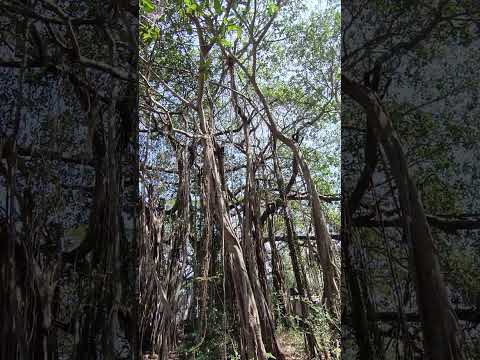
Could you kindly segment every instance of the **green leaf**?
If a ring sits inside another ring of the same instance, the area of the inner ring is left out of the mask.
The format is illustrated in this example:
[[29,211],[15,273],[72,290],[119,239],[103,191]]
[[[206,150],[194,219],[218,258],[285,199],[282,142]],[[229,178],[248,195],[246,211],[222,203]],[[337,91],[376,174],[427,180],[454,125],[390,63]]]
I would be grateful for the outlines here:
[[222,45],[227,48],[231,47],[232,45],[231,41],[228,40],[224,38],[220,39],[221,46]]
[[157,39],[160,37],[160,29],[154,26],[146,25],[144,25],[146,24],[142,25],[140,31],[140,35],[144,43],[148,44]]
[[226,31],[228,32],[235,31],[237,35],[238,38],[240,38],[242,33],[242,28],[239,26],[235,24],[229,24]]
[[269,16],[273,16],[274,15],[278,12],[279,8],[277,4],[275,2],[271,1],[267,4],[267,12]]
[[140,4],[142,9],[147,13],[151,13],[155,10],[155,6],[152,2],[151,0],[141,0]]
[[84,237],[86,233],[88,230],[88,225],[83,224],[75,227],[73,227],[65,231],[65,235],[71,237],[75,237],[80,238]]
[[221,0],[214,0],[214,7],[216,14],[220,15],[223,11],[222,4],[221,5]]
[[195,0],[184,0],[185,10],[186,14],[191,14],[195,13],[198,8],[198,6]]
[[276,359],[276,358],[272,353],[268,352],[266,354],[267,359]]
[[208,76],[208,71],[212,63],[212,59],[211,58],[207,58],[206,61],[202,62],[199,69],[202,73],[203,72],[206,77]]

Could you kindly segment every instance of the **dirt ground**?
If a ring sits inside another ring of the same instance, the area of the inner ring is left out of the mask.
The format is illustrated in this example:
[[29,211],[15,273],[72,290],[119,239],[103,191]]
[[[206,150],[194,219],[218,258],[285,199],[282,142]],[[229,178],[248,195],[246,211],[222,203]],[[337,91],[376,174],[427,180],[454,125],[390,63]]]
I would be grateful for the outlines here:
[[303,344],[302,340],[297,337],[294,337],[290,334],[286,333],[282,333],[278,335],[279,344],[281,348],[285,352],[286,359],[291,360],[309,360],[303,349]]

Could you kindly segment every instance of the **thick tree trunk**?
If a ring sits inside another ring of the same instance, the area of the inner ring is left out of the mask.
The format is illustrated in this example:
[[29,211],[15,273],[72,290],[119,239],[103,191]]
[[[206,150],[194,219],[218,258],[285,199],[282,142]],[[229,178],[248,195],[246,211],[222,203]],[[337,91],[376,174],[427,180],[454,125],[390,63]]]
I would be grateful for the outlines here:
[[205,167],[210,174],[215,192],[209,194],[212,198],[215,204],[215,216],[224,239],[226,253],[228,254],[231,271],[236,286],[235,294],[242,322],[242,326],[246,336],[248,352],[248,356],[261,360],[266,359],[266,352],[262,336],[259,315],[254,293],[248,274],[244,260],[244,256],[238,239],[232,226],[230,218],[225,205],[223,192],[221,190],[221,183],[214,153],[213,142],[211,136],[206,136],[204,143],[204,155]]
[[462,333],[455,314],[450,304],[445,284],[441,272],[437,252],[427,219],[415,185],[409,174],[408,166],[398,137],[387,114],[382,107],[380,99],[373,93],[369,92],[366,88],[342,75],[342,87],[349,96],[364,108],[367,114],[367,123],[384,152],[396,183],[397,183],[405,231],[408,242],[412,268],[416,281],[416,298],[422,321],[424,346],[426,359],[445,360],[450,359],[461,360],[465,359],[462,343]]
[[218,163],[215,154],[214,140],[211,127],[205,116],[203,104],[206,71],[202,68],[208,56],[208,49],[205,43],[199,26],[198,26],[201,55],[198,77],[196,110],[198,114],[202,133],[204,149],[204,166],[206,174],[211,177],[212,191],[209,195],[215,208],[215,219],[220,229],[221,237],[224,241],[225,251],[228,256],[228,260],[235,286],[235,294],[243,331],[247,342],[246,348],[249,357],[261,360],[265,360],[267,356],[262,335],[259,314],[254,294],[244,259],[244,255],[230,218],[225,202],[225,198]]

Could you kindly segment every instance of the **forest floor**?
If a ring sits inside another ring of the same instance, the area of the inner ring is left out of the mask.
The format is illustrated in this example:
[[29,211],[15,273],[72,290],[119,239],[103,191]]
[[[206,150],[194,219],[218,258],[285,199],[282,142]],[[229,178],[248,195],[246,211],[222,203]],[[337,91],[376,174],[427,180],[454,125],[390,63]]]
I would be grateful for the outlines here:
[[[303,335],[299,332],[292,330],[288,331],[284,330],[278,333],[277,337],[280,347],[283,351],[285,355],[285,360],[309,360],[309,358],[305,352],[304,347],[303,339]],[[179,355],[174,352],[169,354],[168,360],[176,360],[180,359]],[[148,357],[148,355],[145,355],[144,360],[159,359],[156,357]]]
[[304,350],[304,347],[302,335],[295,333],[285,331],[278,334],[278,339],[280,347],[284,352],[286,359],[291,360],[307,360],[308,358]]

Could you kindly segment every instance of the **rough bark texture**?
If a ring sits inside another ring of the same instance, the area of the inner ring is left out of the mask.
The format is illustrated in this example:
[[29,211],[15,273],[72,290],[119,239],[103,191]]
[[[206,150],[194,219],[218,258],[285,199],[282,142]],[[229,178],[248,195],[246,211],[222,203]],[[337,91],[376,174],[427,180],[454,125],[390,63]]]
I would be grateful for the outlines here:
[[208,49],[199,26],[197,26],[201,51],[197,87],[197,97],[196,106],[200,124],[200,129],[202,133],[204,150],[203,154],[204,164],[207,175],[211,177],[212,191],[209,195],[215,207],[215,219],[220,230],[231,271],[235,286],[235,295],[245,339],[247,340],[246,348],[248,356],[256,359],[263,360],[267,358],[264,342],[262,335],[260,319],[253,288],[249,278],[242,249],[232,224],[225,202],[225,194],[222,185],[221,176],[215,150],[214,141],[210,124],[213,119],[207,120],[204,110],[204,92],[206,72],[203,68],[208,56]]

